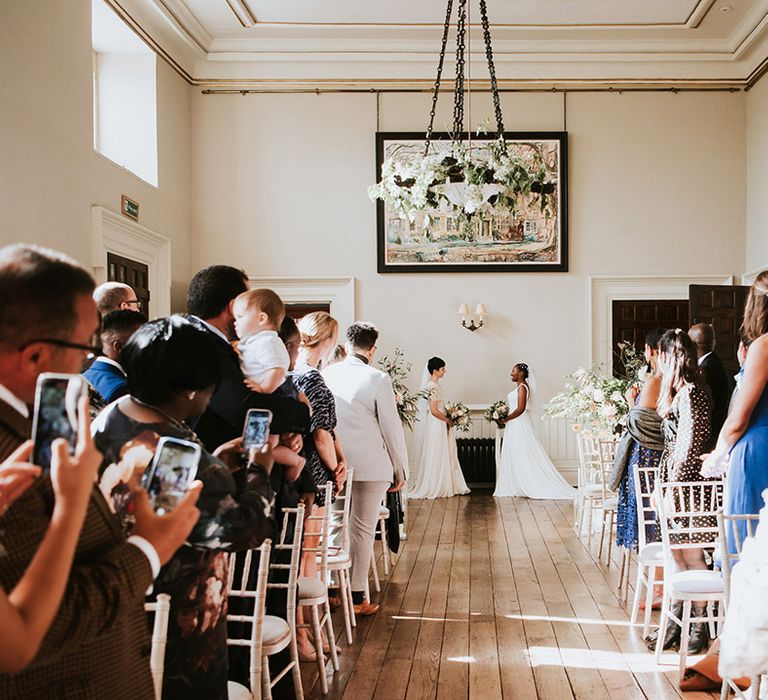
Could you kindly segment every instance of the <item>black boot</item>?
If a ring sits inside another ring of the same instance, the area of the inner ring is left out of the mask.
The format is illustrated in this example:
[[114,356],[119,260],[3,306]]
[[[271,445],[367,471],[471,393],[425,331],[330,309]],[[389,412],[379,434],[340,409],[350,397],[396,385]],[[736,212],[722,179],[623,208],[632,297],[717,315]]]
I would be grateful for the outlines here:
[[[663,644],[663,650],[668,650],[678,646],[680,641],[681,633],[681,629],[679,625],[672,620],[668,618],[666,632]],[[646,646],[650,651],[655,652],[658,635],[658,629],[644,639]],[[671,614],[680,619],[682,618],[683,602],[678,602],[673,605]]]
[[[693,655],[704,653],[707,649],[710,641],[709,630],[709,625],[705,622],[692,622],[690,626],[690,632],[688,648],[688,654]],[[701,607],[693,605],[691,612],[691,618],[700,618],[706,616],[707,612],[706,606]]]

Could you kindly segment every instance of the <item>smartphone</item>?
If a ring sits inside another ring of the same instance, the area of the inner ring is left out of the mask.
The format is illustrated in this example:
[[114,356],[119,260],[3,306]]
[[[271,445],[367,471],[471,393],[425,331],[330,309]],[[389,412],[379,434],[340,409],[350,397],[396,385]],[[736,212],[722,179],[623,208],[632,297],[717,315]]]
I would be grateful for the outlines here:
[[270,432],[270,426],[272,418],[272,411],[265,409],[249,409],[246,415],[243,436],[243,447],[246,454],[251,448],[262,449],[267,443]]
[[186,494],[197,473],[202,451],[200,445],[186,440],[170,437],[164,437],[159,440],[152,463],[145,473],[141,484],[148,493],[153,509],[161,515],[173,510]]
[[74,454],[78,431],[78,403],[87,390],[87,384],[81,375],[73,374],[41,373],[38,378],[36,390],[32,434],[34,442],[33,463],[45,470],[49,470],[51,465],[51,445],[56,438],[63,438],[68,442],[70,454]]

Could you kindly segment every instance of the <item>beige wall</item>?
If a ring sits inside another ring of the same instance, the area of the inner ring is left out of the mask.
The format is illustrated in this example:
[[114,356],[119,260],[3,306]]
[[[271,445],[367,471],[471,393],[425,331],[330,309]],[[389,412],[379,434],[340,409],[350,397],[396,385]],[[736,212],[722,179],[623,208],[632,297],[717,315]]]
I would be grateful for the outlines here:
[[[570,272],[566,274],[376,274],[375,209],[365,191],[374,178],[375,97],[371,95],[298,95],[206,96],[193,93],[193,137],[194,267],[216,261],[244,266],[251,274],[278,276],[354,274],[357,278],[357,315],[380,324],[384,352],[399,344],[416,367],[412,383],[416,383],[427,357],[440,354],[448,362],[447,393],[451,398],[480,403],[506,395],[509,367],[516,361],[526,361],[538,371],[541,398],[547,398],[560,387],[562,375],[589,360],[589,274],[742,273],[745,262],[745,103],[744,94],[570,94],[567,113],[570,156]],[[508,130],[559,130],[564,122],[561,95],[503,95]],[[428,109],[428,95],[388,95],[381,97],[381,130],[423,130]],[[456,311],[461,302],[473,303],[485,302],[490,314],[487,327],[473,334],[459,327]],[[492,114],[486,97],[472,104],[474,116]],[[446,100],[435,123],[442,126],[450,119]]]
[[763,78],[747,95],[747,235],[746,252],[747,260],[746,271],[768,268],[768,78]]
[[190,268],[190,87],[161,60],[157,60],[159,187],[155,188],[97,154],[93,149],[90,0],[37,0],[33,2],[13,0],[0,6],[0,213],[0,244],[24,240],[58,248],[87,263],[91,260],[90,206],[96,204],[118,212],[122,193],[140,202],[140,223],[172,239],[172,298],[176,309],[182,303]]

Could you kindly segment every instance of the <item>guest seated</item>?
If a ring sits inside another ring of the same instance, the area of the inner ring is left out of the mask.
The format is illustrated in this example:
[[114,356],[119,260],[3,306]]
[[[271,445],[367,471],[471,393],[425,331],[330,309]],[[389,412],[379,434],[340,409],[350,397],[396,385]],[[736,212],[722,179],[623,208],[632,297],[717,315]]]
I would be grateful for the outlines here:
[[103,355],[97,357],[91,365],[83,374],[86,379],[99,395],[106,405],[127,393],[127,384],[125,372],[119,362],[119,356],[125,344],[133,333],[147,321],[147,317],[137,311],[125,310],[119,310],[108,313],[102,320],[101,337]]
[[114,311],[121,310],[125,310],[140,311],[140,304],[136,294],[132,288],[126,284],[118,282],[107,282],[96,287],[93,293],[93,298],[97,306],[98,312],[102,317]]
[[285,314],[285,307],[279,296],[270,289],[258,289],[245,292],[236,298],[233,307],[233,312],[235,319],[235,330],[240,341],[238,345],[243,373],[249,380],[248,385],[254,391],[265,394],[271,394],[280,388],[286,379],[289,363],[288,352],[277,334]]
[[[251,455],[251,463],[244,459],[240,438],[221,445],[213,454],[203,450],[196,476],[203,484],[200,500],[201,518],[184,545],[160,572],[153,592],[171,594],[171,608],[163,685],[164,697],[226,698],[228,678],[226,632],[228,552],[255,548],[272,533],[272,511],[274,495],[269,478],[273,458],[268,454]],[[158,440],[165,435],[198,443],[199,439],[185,422],[204,412],[221,375],[212,338],[195,324],[179,315],[146,323],[129,340],[120,356],[128,378],[129,395],[120,399],[103,412],[95,424],[95,442],[104,454],[99,486],[129,532],[131,527],[130,483],[140,478],[152,459]]]
[[[153,697],[153,684],[146,649],[151,645],[143,605],[145,593],[160,568],[186,539],[199,513],[194,506],[196,489],[168,516],[156,516],[141,498],[137,504],[133,536],[126,539],[99,491],[91,487],[83,525],[60,603],[55,607],[55,617],[30,667],[16,675],[0,674],[0,698],[100,697]],[[97,326],[97,311],[92,296],[95,283],[87,272],[73,260],[52,250],[17,244],[0,250],[0,386],[0,459],[5,459],[30,436],[31,419],[27,406],[33,403],[38,375],[42,372],[79,373]],[[13,591],[28,571],[41,571],[35,557],[52,525],[59,529],[61,510],[57,505],[57,487],[50,474],[43,474],[0,518],[0,548],[3,552],[0,585],[6,591]],[[35,599],[33,605],[49,608],[51,601]],[[54,577],[62,562],[52,570],[45,569],[45,575]],[[77,530],[77,518],[72,514],[72,528]],[[55,583],[47,579],[51,592],[55,592]]]

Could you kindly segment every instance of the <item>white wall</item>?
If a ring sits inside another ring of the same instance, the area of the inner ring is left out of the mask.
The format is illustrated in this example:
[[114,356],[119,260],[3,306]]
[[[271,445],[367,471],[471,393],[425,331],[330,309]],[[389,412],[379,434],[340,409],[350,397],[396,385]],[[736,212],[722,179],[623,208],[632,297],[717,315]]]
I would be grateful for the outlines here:
[[[204,96],[195,90],[193,101],[193,144],[194,266],[220,262],[244,266],[251,275],[356,275],[357,279],[357,315],[380,325],[382,351],[401,345],[415,366],[412,383],[418,383],[422,365],[431,354],[444,357],[449,367],[446,382],[448,397],[476,404],[506,395],[509,369],[515,361],[526,361],[536,369],[543,399],[560,389],[562,375],[589,361],[589,274],[741,273],[745,262],[745,95],[716,93],[569,94],[567,111],[570,157],[570,272],[542,274],[376,274],[376,207],[367,199],[366,186],[374,181],[376,116],[374,95],[296,95]],[[562,96],[551,94],[502,95],[507,130],[560,130],[563,123]],[[424,130],[430,96],[418,94],[389,94],[381,96],[381,131]],[[475,304],[482,300],[490,312],[487,327],[473,334],[459,327],[456,311],[460,302]],[[492,114],[486,95],[472,103],[477,122]],[[449,121],[450,106],[443,96],[436,124],[440,127]]]
[[160,187],[155,188],[98,155],[93,148],[92,75],[90,0],[39,0],[35,2],[7,2],[0,4],[0,213],[0,245],[17,241],[33,242],[63,250],[84,262],[91,261],[91,233],[90,208],[94,203],[119,212],[121,193],[141,203],[140,223],[172,239],[173,300],[176,307],[182,306],[190,271],[190,87],[162,60],[157,64],[159,165]]
[[747,259],[746,270],[751,271],[768,268],[768,78],[763,78],[747,95],[747,234],[746,255]]

